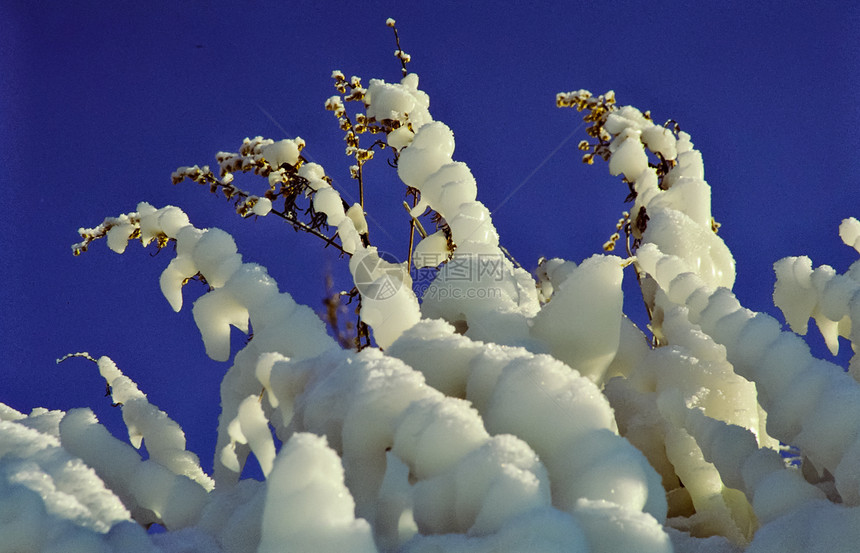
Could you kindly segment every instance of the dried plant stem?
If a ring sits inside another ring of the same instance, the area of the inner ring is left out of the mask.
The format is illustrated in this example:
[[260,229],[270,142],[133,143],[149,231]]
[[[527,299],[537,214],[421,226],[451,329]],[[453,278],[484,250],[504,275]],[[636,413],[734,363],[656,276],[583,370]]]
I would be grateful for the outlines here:
[[[407,266],[408,270],[411,270],[412,264],[412,256],[414,245],[414,235],[416,228],[416,219],[411,216],[411,211],[406,201],[404,201],[403,204],[405,209],[410,212],[409,242],[408,247],[407,262]],[[417,198],[413,197],[413,208],[417,202]]]

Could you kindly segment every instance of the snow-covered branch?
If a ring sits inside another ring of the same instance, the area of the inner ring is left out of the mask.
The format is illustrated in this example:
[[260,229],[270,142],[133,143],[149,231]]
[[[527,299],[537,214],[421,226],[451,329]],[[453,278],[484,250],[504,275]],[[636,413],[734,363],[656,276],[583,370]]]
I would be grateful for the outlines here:
[[[496,225],[467,164],[455,158],[454,130],[434,117],[397,37],[404,77],[395,83],[333,74],[338,95],[325,102],[343,130],[360,201],[347,203],[321,166],[303,158],[304,140],[245,139],[238,152],[218,152],[218,175],[206,166],[179,167],[172,181],[192,180],[224,194],[244,217],[276,214],[343,252],[359,299],[361,320],[371,328],[376,346],[343,350],[314,312],[281,289],[263,266],[244,260],[230,234],[217,228],[197,229],[179,207],[138,204],[136,210],[81,231],[76,255],[102,237],[114,252],[124,253],[130,240],[175,246],[175,256],[160,276],[160,290],[175,312],[184,308],[183,285],[196,277],[210,287],[190,308],[209,358],[231,363],[221,382],[221,410],[212,476],[204,473],[181,428],[106,356],[94,360],[128,429],[128,443],[112,436],[88,408],[22,414],[0,403],[0,551],[143,551],[520,552],[732,552],[853,551],[860,540],[860,365],[856,352],[849,369],[813,357],[805,341],[774,318],[745,309],[731,291],[737,275],[730,247],[718,236],[702,156],[676,122],[656,126],[648,112],[617,104],[614,93],[595,96],[584,90],[558,94],[557,104],[584,112],[590,138],[579,143],[586,163],[603,158],[611,175],[622,176],[631,204],[602,252],[582,261],[541,259],[533,276],[506,257]],[[812,317],[835,354],[841,337],[856,350],[860,336],[860,260],[843,275],[797,256],[777,261],[774,299],[794,331],[804,334]],[[403,217],[410,250],[405,264],[385,259],[368,235],[363,168],[383,147],[412,201]],[[638,281],[649,315],[640,325],[626,315],[622,283],[627,270]],[[233,173],[252,173],[264,179],[267,191],[257,195],[236,186]],[[860,253],[860,223],[852,217],[838,229],[843,241]],[[413,290],[412,269],[439,268],[427,289]],[[254,335],[239,352],[230,352],[231,329]],[[241,478],[251,454],[262,468],[263,480]],[[628,257],[611,255],[624,232]],[[382,136],[368,148],[359,143],[364,132]],[[152,536],[141,529],[157,523],[169,532]],[[790,463],[781,450],[784,444],[800,452]],[[414,245],[414,228],[432,228]],[[359,111],[348,116],[345,101]]]

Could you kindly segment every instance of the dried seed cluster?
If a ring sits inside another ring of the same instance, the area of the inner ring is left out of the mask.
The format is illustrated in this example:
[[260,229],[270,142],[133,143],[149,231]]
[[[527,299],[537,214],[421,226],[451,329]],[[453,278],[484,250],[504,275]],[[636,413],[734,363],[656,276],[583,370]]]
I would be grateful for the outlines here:
[[[129,239],[136,239],[140,237],[140,218],[137,214],[133,213],[116,217],[111,217],[105,218],[103,222],[95,227],[91,228],[78,228],[78,234],[84,239],[80,242],[72,245],[73,254],[77,256],[87,251],[89,244],[94,241],[105,237],[112,228],[122,226],[130,226],[130,234]],[[157,242],[161,244],[161,239]]]
[[[216,157],[219,167],[219,176],[207,166],[180,167],[171,176],[173,184],[177,184],[186,179],[209,186],[210,192],[216,193],[220,190],[228,200],[233,200],[237,213],[243,217],[271,213],[284,219],[296,229],[311,232],[336,247],[333,238],[323,233],[321,229],[327,229],[325,214],[317,213],[307,198],[313,191],[307,178],[300,174],[300,169],[306,161],[300,154],[306,144],[300,137],[290,140],[288,146],[297,150],[295,163],[283,162],[277,165],[277,159],[270,160],[265,156],[278,154],[280,143],[259,136],[252,139],[245,138],[237,152],[217,152]],[[238,187],[234,182],[234,174],[239,172],[246,173],[252,172],[256,175],[268,177],[268,189],[261,195],[256,195]],[[330,178],[324,174],[321,178],[330,184]],[[274,207],[268,207],[269,201]]]
[[600,156],[607,162],[611,154],[608,147],[612,137],[609,132],[605,130],[604,125],[609,114],[617,109],[614,91],[609,91],[604,94],[594,97],[591,92],[582,89],[577,91],[557,94],[556,103],[558,107],[572,107],[579,111],[588,111],[583,119],[591,124],[586,130],[587,134],[598,141],[593,145],[586,140],[580,141],[578,148],[585,152],[582,159],[584,163],[593,164],[594,155]]

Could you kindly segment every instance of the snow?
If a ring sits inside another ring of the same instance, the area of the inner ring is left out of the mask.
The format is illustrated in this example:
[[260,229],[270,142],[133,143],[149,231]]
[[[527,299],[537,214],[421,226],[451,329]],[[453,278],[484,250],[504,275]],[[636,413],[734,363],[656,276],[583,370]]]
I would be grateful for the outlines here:
[[[419,303],[407,263],[393,262],[366,241],[367,219],[362,204],[347,205],[320,165],[301,159],[302,139],[245,139],[243,151],[274,184],[292,170],[307,181],[309,201],[335,231],[360,298],[360,317],[370,326],[376,347],[341,350],[312,309],[296,303],[259,264],[244,262],[232,237],[221,229],[196,229],[180,209],[139,203],[136,210],[82,231],[85,243],[104,236],[109,249],[122,254],[133,235],[144,244],[176,240],[175,256],[160,276],[161,291],[175,312],[183,308],[183,283],[198,275],[210,286],[191,308],[208,356],[231,364],[221,380],[221,408],[213,474],[208,476],[186,446],[184,431],[106,356],[94,360],[128,429],[127,441],[113,437],[88,408],[22,413],[0,403],[0,551],[243,552],[247,551],[416,552],[692,552],[853,551],[860,537],[860,360],[855,353],[848,370],[812,356],[802,337],[812,317],[834,354],[841,338],[855,347],[860,337],[860,263],[843,273],[800,256],[777,261],[774,299],[794,332],[784,331],[779,320],[745,308],[732,291],[736,267],[729,248],[716,233],[703,158],[686,133],[659,126],[634,107],[603,104],[595,135],[609,151],[609,173],[623,177],[634,193],[632,258],[598,254],[579,263],[556,258],[540,261],[536,279],[506,256],[489,209],[479,199],[477,181],[466,163],[455,160],[452,128],[433,120],[416,74],[407,74],[398,84],[372,79],[363,97],[367,117],[385,124],[387,144],[397,149],[397,173],[403,184],[419,191],[415,219],[429,207],[439,215],[437,228],[414,247],[415,268],[440,267]],[[623,271],[638,271],[652,339],[624,314]],[[860,222],[851,217],[838,227],[842,242],[860,252]],[[559,95],[560,104],[582,101],[590,109],[615,97],[579,92]],[[273,208],[270,199],[249,195],[241,205],[262,216]],[[780,441],[799,449],[801,467],[788,466],[778,450]],[[231,326],[254,335],[238,352],[231,352]],[[251,455],[262,468],[262,481],[240,478]],[[168,532],[151,537],[142,528],[159,523]],[[223,154],[222,172],[241,156]],[[342,109],[341,97],[332,97],[328,107]]]
[[389,146],[399,150],[409,145],[412,141],[414,137],[414,132],[406,126],[402,126],[387,135],[386,140]]
[[753,507],[759,520],[763,523],[767,523],[793,511],[804,504],[826,498],[824,492],[805,481],[796,470],[773,471],[758,483],[753,503]]
[[278,293],[277,283],[268,273],[265,268],[255,263],[243,263],[241,267],[232,275],[229,281],[225,284],[224,289],[228,291],[243,305],[250,311],[256,312],[264,308],[269,302],[274,301]]
[[422,195],[430,204],[435,205],[438,212],[443,215],[452,215],[458,212],[461,204],[476,201],[477,195],[477,185],[474,177],[466,164],[461,162],[452,162],[444,165],[426,179],[422,187]]
[[444,232],[440,230],[428,236],[420,241],[416,246],[413,252],[413,264],[415,268],[419,269],[427,267],[436,267],[446,260],[449,256],[448,239]]
[[272,469],[276,454],[275,446],[268,425],[268,420],[265,415],[260,404],[260,398],[256,396],[250,396],[241,402],[238,409],[238,417],[229,425],[228,430],[231,436],[236,442],[248,444],[260,464],[264,476],[268,476]]
[[159,224],[160,211],[150,204],[146,202],[140,202],[137,206],[137,215],[139,219],[140,240],[144,246],[148,245],[151,241],[160,235],[162,231]]
[[365,98],[368,105],[367,115],[378,120],[392,119],[399,120],[415,109],[415,98],[400,86],[373,79],[370,83]]
[[324,179],[325,173],[323,167],[318,164],[310,162],[302,164],[298,171],[299,175],[308,180],[308,186],[314,190],[318,190],[325,187],[330,186]]
[[[537,456],[525,443],[510,435],[500,435],[491,439],[465,457],[457,467],[421,483],[415,490],[416,511],[420,512],[421,503],[429,494],[432,501],[433,496],[450,484],[454,499],[454,523],[463,531],[467,531],[471,535],[487,535],[498,531],[512,518],[519,514],[543,507],[549,503],[549,489],[546,475]],[[442,524],[427,524],[429,531],[435,526],[450,526],[448,521]],[[451,516],[440,510],[436,513],[447,518]],[[420,531],[422,528],[422,519],[417,519]]]
[[596,382],[602,381],[603,375],[614,358],[618,349],[621,329],[622,301],[621,283],[623,275],[620,259],[613,256],[593,256],[575,268],[570,274],[554,291],[551,302],[547,304],[533,321],[531,332],[532,336],[546,343],[554,357],[561,360]]
[[[860,283],[849,273],[840,276],[832,267],[825,265],[813,269],[811,260],[807,256],[785,258],[774,264],[777,281],[774,291],[774,302],[781,310],[795,332],[805,334],[807,330],[809,318],[813,318],[827,345],[833,355],[837,355],[839,348],[839,336],[850,338],[852,330],[852,309],[857,309],[856,305],[860,304]],[[839,232],[846,227],[844,220]]]
[[[687,265],[688,269],[715,286],[732,287],[735,277],[734,260],[728,248],[714,230],[711,212],[710,188],[704,179],[704,167],[701,152],[695,150],[686,133],[678,131],[677,140],[669,129],[656,126],[638,110],[628,105],[610,112],[602,129],[611,136],[609,170],[612,175],[621,175],[634,186],[635,202],[630,212],[635,223],[640,213],[647,216],[644,230],[639,224],[633,224],[633,236],[642,239],[642,244],[657,244],[661,251],[680,257]],[[656,169],[650,166],[647,150],[675,162],[659,183]],[[591,94],[580,90],[576,95]]]
[[650,218],[647,229],[643,235],[643,242],[658,244],[662,252],[674,255],[684,260],[688,268],[713,285],[731,288],[735,279],[734,261],[728,249],[720,238],[709,229],[705,229],[686,214],[673,208],[648,211]]
[[588,542],[590,546],[589,550],[594,553],[610,553],[622,551],[635,551],[639,553],[668,553],[673,551],[671,542],[660,524],[649,515],[624,509],[609,501],[599,501],[579,500],[573,515],[582,526]]
[[164,234],[170,237],[176,237],[181,229],[190,224],[188,216],[180,209],[174,206],[167,206],[160,211],[158,218],[158,226]]
[[617,135],[623,133],[627,128],[637,131],[641,131],[654,125],[634,106],[624,106],[614,112],[609,114],[604,128],[612,135]]
[[271,211],[272,207],[272,203],[270,199],[263,197],[265,198],[257,198],[252,208],[252,212],[256,215],[261,216],[265,216]]
[[[465,327],[469,337],[508,344],[519,344],[530,339],[526,317],[533,316],[538,310],[537,294],[531,276],[521,269],[515,269],[499,247],[499,238],[487,206],[475,199],[477,193],[474,178],[466,165],[452,159],[455,145],[452,130],[441,122],[431,122],[421,126],[411,144],[400,152],[398,163],[398,175],[404,184],[421,191],[421,199],[410,213],[415,218],[429,207],[445,217],[455,249],[453,256],[442,267],[431,284],[424,290],[420,313],[426,318],[442,318]],[[419,248],[417,262],[427,267],[435,263],[434,254],[442,254],[441,237],[437,235],[429,245]],[[491,337],[487,332],[496,328],[497,334]],[[445,254],[447,259],[448,244],[446,236]]]
[[280,552],[286,550],[338,553],[345,551],[359,553],[376,551],[369,526],[366,521],[355,518],[353,501],[343,481],[344,474],[338,455],[328,447],[323,438],[311,434],[299,433],[291,437],[278,455],[268,483],[262,522],[262,538],[257,552]]
[[106,485],[118,495],[137,521],[158,522],[169,528],[181,528],[194,524],[207,500],[207,494],[204,488],[186,477],[173,474],[167,468],[152,460],[144,460],[128,445],[114,439],[98,421],[89,409],[75,409],[68,412],[60,423],[61,442],[64,449],[93,468]]
[[194,301],[193,311],[194,319],[200,331],[208,357],[218,361],[227,361],[230,356],[230,330],[231,324],[247,334],[249,330],[249,316],[247,308],[238,301],[229,291],[216,289]]
[[[833,364],[812,358],[806,345],[796,335],[782,332],[776,340],[767,339],[771,344],[764,355],[755,349],[737,347],[747,327],[760,328],[766,315],[757,315],[741,308],[736,298],[725,287],[714,290],[701,283],[700,288],[708,297],[706,306],[696,318],[703,331],[725,346],[728,360],[737,373],[755,382],[759,388],[759,400],[763,409],[768,412],[767,433],[784,442],[799,445],[811,466],[820,473],[826,470],[833,474],[840,473],[833,483],[847,505],[856,505],[860,500],[858,488],[856,460],[846,454],[858,439],[858,425],[854,417],[854,404],[860,401],[860,391],[855,380]],[[645,257],[640,254],[640,261],[652,275],[656,259],[652,257],[654,250],[649,248]],[[675,296],[670,285],[668,296],[678,303],[690,305],[691,294],[685,298],[686,293]],[[667,284],[657,272],[658,281],[663,287]]]
[[836,551],[852,551],[860,539],[860,525],[858,519],[860,512],[857,508],[849,508],[826,501],[808,503],[802,507],[761,528],[747,550],[750,553],[824,553]]
[[301,139],[284,139],[268,145],[261,148],[260,153],[273,167],[279,167],[283,164],[294,165],[298,162],[300,149]]
[[331,226],[338,226],[340,222],[345,216],[344,210],[340,194],[331,187],[327,187],[319,190],[314,194],[313,201],[314,208],[317,212],[326,214],[327,218],[327,223]]
[[[208,284],[216,289],[223,286],[232,275],[242,264],[241,255],[238,254],[235,242],[229,234],[216,228],[206,230],[193,246],[192,259],[194,264],[205,277]],[[178,242],[182,241],[183,237],[179,235]]]
[[178,256],[172,259],[160,276],[160,286],[162,293],[168,301],[174,311],[179,312],[183,304],[183,300],[181,289],[186,280],[194,276],[198,271],[190,256]]
[[675,159],[677,156],[676,139],[668,128],[664,128],[656,126],[653,126],[646,129],[642,132],[641,139],[648,149],[655,153],[659,153],[664,159],[669,160]]
[[468,242],[483,244],[498,245],[499,239],[495,228],[492,224],[489,210],[482,203],[475,201],[459,204],[455,215],[450,219],[449,224],[454,242],[459,245],[466,246]]
[[647,169],[648,161],[647,157],[639,141],[639,135],[635,132],[628,132],[615,139],[611,145],[615,148],[611,156],[609,163],[609,172],[613,175],[623,175],[628,181],[632,182],[636,181],[640,174]]
[[[484,419],[488,430],[497,433],[511,433],[527,441],[545,462],[552,482],[556,505],[561,508],[570,508],[575,500],[584,494],[593,498],[609,497],[636,510],[646,506],[656,514],[665,509],[661,494],[655,494],[659,486],[640,454],[611,432],[594,432],[601,429],[614,431],[614,423],[609,405],[591,381],[575,374],[559,362],[547,356],[536,357],[523,350],[511,349],[496,350],[490,355],[465,338],[455,335],[451,327],[428,322],[420,324],[405,334],[392,348],[392,355],[405,357],[432,382],[443,374],[437,374],[420,351],[431,344],[420,344],[425,340],[441,349],[457,349],[459,354],[447,356],[445,365],[452,381],[461,383],[455,387],[442,388],[456,393],[463,390],[462,381],[466,380],[466,398],[472,400]],[[620,470],[621,480],[602,479],[592,482],[588,472],[599,470],[599,464],[613,458],[616,470],[626,465],[630,470]],[[557,420],[576,421],[551,436],[539,432]],[[598,443],[605,444],[603,456],[590,456]],[[590,443],[589,448],[582,449],[583,442]]]
[[346,215],[352,222],[358,234],[366,234],[368,231],[368,226],[361,204],[355,203],[346,211]]
[[[471,360],[483,351],[482,345],[454,333],[454,328],[443,320],[424,320],[405,332],[387,351],[388,355],[402,360],[410,366],[420,370],[429,385],[449,396],[465,398],[469,374],[467,367]],[[428,365],[422,361],[434,358],[437,362]]]
[[0,421],[0,485],[6,492],[19,497],[21,512],[15,514],[14,501],[2,507],[8,515],[0,518],[5,524],[11,520],[27,518],[25,504],[32,504],[36,512],[30,514],[38,519],[45,517],[71,521],[84,528],[103,533],[119,522],[130,520],[129,513],[117,497],[107,489],[93,470],[64,451],[58,439],[53,436],[25,426],[26,418],[18,421]]
[[677,181],[683,178],[689,178],[699,180],[704,180],[704,167],[701,152],[692,149],[678,154],[676,166],[671,170],[667,176],[667,186],[671,188]]
[[186,441],[184,432],[168,415],[151,404],[133,381],[124,375],[110,358],[103,356],[97,360],[99,371],[109,387],[113,402],[121,406],[124,421],[129,432],[129,441],[139,450],[144,439],[149,458],[169,469],[175,474],[185,476],[193,480],[210,492],[214,487],[214,482],[201,470],[198,456],[186,450]]
[[386,348],[398,338],[402,332],[418,322],[420,318],[418,301],[412,290],[412,281],[405,263],[400,264],[392,263],[380,257],[376,248],[372,246],[355,252],[351,259],[349,266],[357,287],[362,295],[361,316],[364,321],[373,328],[375,338],[380,347]]
[[[409,459],[413,475],[420,479],[432,477],[449,469],[459,460],[472,450],[482,445],[487,439],[487,434],[480,422],[480,418],[467,402],[453,398],[449,401],[440,402],[438,396],[434,395],[426,399],[415,401],[403,412],[394,437],[394,453],[404,459]],[[452,429],[456,429],[459,440],[454,444],[448,441]]]
[[[444,151],[444,145],[433,144],[423,147],[419,145],[418,138],[425,131],[421,130],[409,147],[404,149],[398,161],[398,174],[401,180],[407,185],[420,190],[428,177],[450,161],[450,155]],[[431,126],[438,124],[434,122]]]
[[706,229],[710,226],[711,218],[710,188],[704,180],[690,177],[681,177],[675,181],[670,189],[656,197],[650,205],[653,211],[658,211],[655,208],[676,210],[685,214],[700,228]]
[[113,251],[120,254],[124,252],[127,246],[130,236],[135,229],[133,225],[129,224],[121,224],[112,227],[107,233],[107,239],[108,247]]
[[853,248],[860,253],[860,221],[852,217],[843,220],[839,228],[839,235],[845,244]]

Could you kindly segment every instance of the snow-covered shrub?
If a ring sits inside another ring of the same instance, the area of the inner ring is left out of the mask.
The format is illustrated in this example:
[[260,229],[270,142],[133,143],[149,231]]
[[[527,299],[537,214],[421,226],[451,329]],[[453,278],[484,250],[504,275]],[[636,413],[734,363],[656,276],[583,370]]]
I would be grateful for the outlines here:
[[[768,315],[745,310],[731,292],[736,276],[732,254],[716,232],[701,154],[678,125],[656,125],[649,114],[583,90],[558,95],[557,104],[586,112],[589,139],[579,143],[587,164],[600,156],[627,185],[632,204],[601,253],[583,261],[541,260],[534,278],[507,254],[467,164],[455,158],[454,133],[432,117],[417,76],[405,70],[409,56],[398,48],[404,76],[398,84],[333,75],[339,94],[325,101],[343,129],[361,201],[348,205],[321,166],[304,159],[304,140],[246,139],[237,153],[218,152],[219,167],[180,167],[173,182],[190,179],[232,198],[241,216],[277,216],[343,252],[356,287],[343,295],[359,303],[356,336],[334,335],[310,308],[298,304],[257,264],[244,261],[230,235],[218,229],[197,229],[179,208],[138,204],[137,210],[83,230],[77,254],[99,237],[120,254],[131,240],[174,246],[176,254],[161,276],[161,291],[175,311],[183,309],[183,285],[196,278],[210,287],[191,307],[209,357],[229,361],[231,327],[253,334],[223,378],[214,474],[208,476],[185,444],[185,434],[109,358],[75,354],[95,362],[128,428],[130,444],[111,436],[89,409],[20,413],[0,403],[0,552],[30,551],[613,552],[854,551],[860,539],[860,362],[855,354],[848,371],[812,356],[804,341]],[[843,276],[800,257],[777,261],[774,299],[794,331],[804,333],[811,316],[835,352],[839,337],[860,343],[860,261]],[[407,191],[410,257],[404,264],[388,259],[371,243],[364,211],[363,165],[386,148]],[[624,314],[622,279],[638,279],[650,320],[641,328]],[[269,188],[258,196],[233,184],[240,171],[265,177]],[[838,231],[844,242],[860,251],[860,221],[847,218]],[[419,269],[436,271],[433,282],[417,296],[410,276]],[[259,462],[265,480],[239,478],[250,454]],[[787,462],[780,443],[800,451],[800,462]],[[366,132],[383,137],[365,149],[359,140]],[[142,528],[157,522],[168,532],[151,536]],[[625,257],[610,254],[623,242]],[[350,116],[345,101],[360,105]]]

